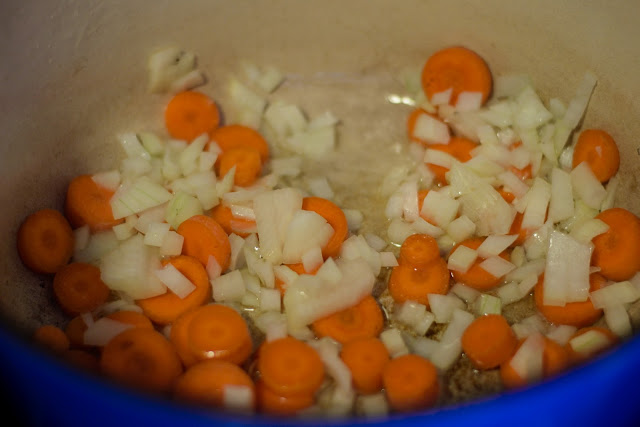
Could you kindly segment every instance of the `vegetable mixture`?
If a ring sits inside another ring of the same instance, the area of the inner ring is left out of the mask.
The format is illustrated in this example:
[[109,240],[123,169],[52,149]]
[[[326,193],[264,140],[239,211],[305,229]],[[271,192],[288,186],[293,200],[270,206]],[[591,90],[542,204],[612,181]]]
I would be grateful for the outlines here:
[[463,364],[470,365],[479,379],[485,374],[497,380],[477,387],[481,393],[521,387],[556,375],[603,352],[633,333],[628,307],[640,297],[640,219],[629,210],[613,207],[620,156],[614,139],[605,130],[578,128],[596,81],[588,72],[568,106],[554,97],[545,106],[525,76],[494,77],[480,55],[464,47],[450,47],[430,55],[419,76],[420,91],[403,103],[415,106],[407,119],[407,167],[386,171],[379,190],[387,197],[388,235],[358,234],[364,213],[336,206],[330,182],[322,177],[309,182],[309,192],[290,184],[301,172],[301,158],[317,158],[335,148],[337,119],[328,112],[309,121],[297,106],[277,101],[267,105],[265,95],[275,91],[285,78],[276,69],[245,66],[246,81],[232,80],[230,90],[238,121],[224,124],[220,108],[209,95],[191,89],[206,81],[192,54],[173,48],[155,52],[150,59],[150,91],[167,95],[164,119],[167,136],[144,132],[120,135],[125,157],[117,169],[76,177],[69,183],[63,213],[47,208],[27,216],[17,233],[17,248],[24,265],[35,272],[52,275],[55,299],[70,319],[64,330],[48,324],[35,331],[33,339],[77,366],[131,387],[204,407],[279,415],[356,414],[371,416],[424,409],[452,402],[450,385]]

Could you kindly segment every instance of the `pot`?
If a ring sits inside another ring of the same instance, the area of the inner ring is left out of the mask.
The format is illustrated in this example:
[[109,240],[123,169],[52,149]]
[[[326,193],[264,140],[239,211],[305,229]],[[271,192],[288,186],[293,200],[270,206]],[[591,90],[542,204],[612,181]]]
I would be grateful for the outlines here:
[[[292,0],[179,1],[59,0],[46,2],[5,0],[0,7],[0,58],[0,122],[4,137],[0,147],[3,182],[0,194],[0,226],[6,242],[0,247],[3,279],[0,283],[0,310],[5,323],[0,331],[1,367],[14,414],[37,425],[95,425],[203,425],[282,425],[287,421],[204,412],[138,395],[69,368],[30,346],[24,336],[43,323],[62,323],[63,316],[53,304],[49,278],[27,272],[15,251],[16,230],[25,216],[42,207],[62,207],[67,183],[74,176],[114,167],[120,152],[114,135],[134,129],[162,130],[161,116],[165,98],[148,95],[146,61],[151,50],[174,43],[198,54],[200,67],[210,78],[204,89],[225,106],[227,74],[237,71],[241,60],[273,65],[286,72],[292,83],[284,93],[312,113],[330,110],[344,121],[341,136],[347,150],[362,150],[362,169],[335,164],[336,171],[369,177],[394,151],[392,142],[403,141],[406,111],[388,103],[385,97],[398,88],[397,75],[409,67],[420,67],[431,52],[448,45],[466,45],[482,55],[495,74],[519,72],[530,74],[543,99],[553,96],[569,101],[585,71],[591,70],[599,79],[582,127],[607,128],[621,147],[621,181],[618,204],[640,214],[640,198],[636,197],[638,169],[637,137],[640,133],[640,48],[637,43],[640,3],[624,1],[511,1],[487,0],[483,2],[406,0],[330,0],[307,2]],[[485,425],[535,425],[612,423],[618,425],[637,423],[640,409],[634,396],[640,373],[635,367],[640,356],[640,339],[633,338],[603,358],[552,380],[519,392],[512,392],[456,407],[371,421],[387,425],[443,425],[457,421]],[[349,199],[366,202],[368,197],[354,190]],[[383,130],[372,127],[381,122]]]

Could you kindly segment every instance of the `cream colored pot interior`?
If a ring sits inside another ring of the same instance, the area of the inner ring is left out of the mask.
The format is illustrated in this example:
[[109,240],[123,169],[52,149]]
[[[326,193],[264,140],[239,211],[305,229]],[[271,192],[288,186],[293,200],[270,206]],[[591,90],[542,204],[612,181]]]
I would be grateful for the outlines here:
[[[637,200],[638,138],[640,134],[640,55],[638,22],[640,3],[632,1],[472,1],[386,0],[156,1],[92,0],[26,1],[4,0],[0,6],[0,121],[1,125],[0,160],[2,175],[0,226],[5,239],[1,249],[0,310],[23,329],[61,319],[51,303],[49,279],[26,272],[15,251],[15,232],[23,217],[44,206],[61,208],[67,183],[74,176],[116,166],[119,150],[116,135],[124,131],[153,130],[162,132],[162,109],[167,97],[147,94],[146,60],[152,49],[172,43],[198,53],[200,66],[210,79],[204,90],[216,98],[224,110],[227,78],[242,60],[278,67],[290,77],[281,96],[294,100],[312,115],[329,109],[342,120],[339,137],[341,160],[310,166],[358,185],[344,186],[340,202],[347,207],[377,205],[375,188],[389,164],[401,159],[396,150],[405,137],[404,124],[409,107],[389,104],[385,96],[403,90],[396,77],[406,67],[419,67],[434,50],[459,43],[480,52],[495,73],[528,72],[543,95],[570,100],[585,70],[592,70],[599,78],[584,125],[608,129],[622,150],[622,185],[618,195],[619,203],[640,212]],[[366,226],[376,229],[384,220],[381,210],[371,212]]]

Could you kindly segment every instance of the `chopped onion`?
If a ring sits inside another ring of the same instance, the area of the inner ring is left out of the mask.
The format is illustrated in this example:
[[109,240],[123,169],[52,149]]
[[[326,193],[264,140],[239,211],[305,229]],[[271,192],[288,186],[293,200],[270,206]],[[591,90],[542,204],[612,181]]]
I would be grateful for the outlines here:
[[480,316],[490,314],[501,314],[502,303],[500,298],[487,294],[482,293],[474,302],[474,310],[476,314]]
[[607,335],[597,330],[592,329],[584,333],[569,340],[569,344],[573,350],[586,358],[606,348],[610,345],[610,341]]
[[225,194],[230,192],[233,187],[236,167],[235,164],[225,175],[222,180],[217,181],[215,189],[218,197],[223,197]]
[[629,315],[624,305],[619,305],[609,306],[604,308],[604,317],[607,325],[618,337],[628,337],[633,333]]
[[226,409],[235,410],[239,410],[245,412],[253,412],[255,396],[254,395],[254,391],[251,387],[243,385],[237,385],[227,384],[223,386],[223,404]]
[[480,294],[478,291],[461,283],[455,283],[451,289],[454,294],[468,303],[472,303],[477,299]]
[[180,191],[173,195],[165,210],[165,220],[170,224],[173,229],[177,230],[182,222],[196,215],[203,215],[203,210],[202,205],[198,199],[184,192]]
[[117,239],[121,241],[127,239],[135,234],[136,230],[128,223],[124,222],[125,223],[118,224],[112,227],[112,231],[113,231]]
[[498,256],[505,250],[517,239],[518,235],[490,235],[480,245],[477,250],[478,255],[483,258],[488,258],[492,256]]
[[417,189],[417,182],[412,180],[404,183],[399,187],[398,192],[402,198],[402,215],[406,221],[411,222],[415,221],[419,216],[418,202]]
[[316,276],[323,280],[326,283],[333,285],[337,284],[342,278],[342,273],[333,259],[334,258],[328,258],[316,272]]
[[544,342],[543,337],[540,333],[535,333],[526,338],[525,340],[508,363],[521,378],[528,383],[542,378],[543,370],[543,356]]
[[557,231],[552,231],[549,241],[549,247],[546,262],[544,282],[543,286],[544,294],[544,305],[563,306],[568,302],[585,301],[589,295],[589,268],[591,256],[591,247],[577,241],[568,235]]
[[567,219],[574,215],[574,210],[575,210],[573,198],[571,177],[570,174],[558,168],[553,168],[551,175],[551,195],[548,214],[550,219],[555,223]]
[[380,259],[381,267],[395,267],[399,265],[397,260],[393,252],[380,252]]
[[[233,104],[238,115],[235,122],[251,127],[255,129],[259,128],[262,114],[267,103],[266,99],[260,96],[251,90],[234,78],[231,78],[229,85],[229,93]],[[230,122],[233,123],[232,119]]]
[[519,199],[525,196],[525,195],[529,190],[529,186],[526,184],[511,171],[506,171],[497,176],[498,178],[507,191],[509,191],[514,194],[515,197]]
[[154,222],[148,225],[149,226],[146,234],[144,238],[144,243],[150,246],[161,247],[170,229],[170,225],[166,223]]
[[520,282],[524,280],[533,273],[537,276],[541,275],[545,271],[546,265],[546,261],[543,259],[537,259],[526,263],[509,273],[505,278],[508,281],[513,281]]
[[[73,230],[74,240],[74,253],[80,252],[86,248],[89,243],[90,239],[90,230],[88,225],[84,225],[80,227]],[[116,232],[116,237],[118,237],[117,234]],[[121,241],[122,239],[117,238]]]
[[441,371],[446,371],[451,367],[461,354],[461,338],[465,330],[474,321],[474,316],[462,309],[455,309],[451,317],[451,320],[443,334],[438,346],[432,353],[430,357],[433,364]]
[[148,161],[151,159],[151,155],[145,149],[142,145],[137,135],[132,133],[125,133],[119,137],[120,143],[124,150],[127,157],[130,158],[140,158]]
[[411,137],[424,143],[433,144],[433,143],[448,144],[450,139],[449,127],[441,121],[425,113],[422,113],[417,116]]
[[502,302],[502,305],[507,305],[520,300],[523,296],[519,288],[518,283],[514,282],[508,282],[508,283],[498,288],[497,293],[498,296]]
[[334,193],[326,177],[319,177],[311,179],[307,181],[311,194],[317,197],[321,197],[327,199],[333,199]]
[[254,323],[258,329],[265,333],[267,342],[286,337],[287,335],[287,324],[285,315],[274,311],[263,313],[255,319]]
[[517,246],[512,249],[511,253],[510,260],[516,267],[521,267],[526,261],[526,255],[523,246]]
[[245,245],[245,240],[241,237],[233,233],[229,234],[229,240],[231,248],[231,254],[230,261],[229,270],[233,270],[235,269],[242,268],[246,263],[244,256],[243,249]]
[[432,222],[439,227],[444,228],[450,224],[456,216],[460,207],[460,202],[445,195],[440,192],[433,190],[429,191],[424,199],[422,209],[419,214],[427,220]]
[[272,264],[266,260],[260,258],[257,251],[252,247],[246,243],[245,244],[243,252],[249,271],[257,275],[265,287],[272,289],[275,287],[275,277]]
[[158,184],[143,176],[131,184],[120,186],[110,201],[113,213],[114,219],[119,219],[130,215],[139,213],[150,208],[160,205],[170,200],[172,196],[165,188]]
[[217,302],[231,302],[235,301],[237,302],[241,301],[246,291],[243,277],[239,270],[234,270],[211,281],[213,292],[213,299]]
[[384,250],[387,246],[387,242],[383,239],[376,235],[371,233],[365,233],[364,237],[370,247],[379,252]]
[[186,298],[189,295],[196,289],[195,285],[169,262],[165,267],[154,272],[155,276],[177,296],[182,299]]
[[153,53],[149,58],[148,64],[149,76],[149,83],[148,90],[153,93],[166,92],[171,86],[173,82],[186,75],[196,68],[196,55],[176,47],[167,47]]
[[303,264],[305,271],[314,271],[320,267],[323,263],[322,251],[320,246],[316,246],[309,249],[302,255],[301,260]]
[[574,335],[577,330],[577,327],[568,325],[557,325],[552,327],[550,331],[545,335],[550,339],[563,346],[567,344],[570,338]]
[[536,129],[553,118],[553,115],[546,109],[538,96],[531,86],[528,86],[521,91],[516,100],[518,107],[515,113],[514,122],[517,127],[523,129]]
[[209,255],[208,260],[206,267],[206,271],[208,275],[209,281],[214,280],[220,276],[222,272],[222,271],[221,267],[217,261],[217,260],[213,255]]
[[279,290],[275,289],[262,289],[260,293],[260,309],[263,311],[272,311],[281,312],[281,295]]
[[479,115],[488,123],[501,129],[509,128],[512,124],[513,118],[513,111],[516,105],[511,101],[500,101],[479,112]]
[[541,178],[536,178],[530,190],[527,195],[527,203],[521,226],[522,229],[537,229],[545,223],[548,205],[551,197],[551,185]]
[[444,231],[440,228],[432,224],[420,217],[415,220],[411,225],[410,223],[411,235],[416,233],[421,234],[426,234],[434,238],[438,238],[444,235]]
[[453,156],[445,152],[439,150],[426,148],[424,158],[424,163],[440,166],[445,168],[450,169],[452,165],[456,160]]
[[[583,78],[578,88],[574,97],[570,102],[562,121],[569,129],[574,129],[579,123],[586,110],[592,92],[596,84],[597,80],[596,76],[592,72],[587,72]],[[556,147],[558,153],[562,147]]]
[[[468,167],[474,172],[479,175],[485,177],[492,177],[500,174],[505,170],[502,166],[480,154],[473,157],[468,161],[464,163]],[[520,181],[521,185],[523,183]]]
[[389,328],[380,333],[379,337],[387,349],[391,357],[394,358],[408,354],[409,350],[406,345],[399,330],[395,328]]
[[596,309],[604,309],[609,307],[613,307],[634,302],[640,298],[640,292],[630,281],[624,281],[611,284],[590,293],[590,299]]
[[435,315],[435,321],[438,323],[447,323],[451,321],[453,314],[456,309],[465,309],[465,303],[454,295],[428,294],[427,296],[432,313]]
[[462,215],[452,221],[446,228],[447,234],[456,242],[460,242],[472,236],[476,229],[476,225],[465,215]]
[[499,256],[491,256],[478,265],[479,267],[486,271],[490,274],[497,278],[501,278],[516,268],[516,266],[510,262]]
[[325,127],[310,129],[304,132],[294,134],[286,140],[289,149],[297,153],[313,159],[321,158],[334,151],[336,140],[336,133],[334,125]]
[[519,169],[523,169],[531,164],[532,160],[532,154],[527,147],[523,145],[516,148],[511,151],[510,155],[509,164]]
[[468,92],[464,91],[459,93],[455,107],[457,111],[462,112],[466,112],[478,110],[481,107],[482,103],[483,94],[480,92]]
[[453,271],[457,271],[465,274],[474,263],[478,256],[478,252],[475,250],[467,247],[461,244],[458,248],[449,255],[448,262],[448,269]]
[[608,231],[609,225],[599,219],[593,218],[595,219],[589,219],[581,222],[571,229],[570,236],[582,243],[587,244],[592,241],[593,238]]
[[352,389],[352,380],[351,371],[339,356],[340,345],[330,338],[328,337],[324,337],[312,343],[312,344],[316,349],[326,369],[327,374],[335,381],[337,387],[347,391]]
[[75,262],[92,263],[98,261],[103,257],[119,247],[119,242],[115,234],[112,230],[97,232],[90,236],[89,241],[85,248],[72,254]]
[[279,176],[288,176],[295,177],[300,175],[302,166],[302,158],[298,156],[291,156],[293,157],[279,158],[275,158],[271,160],[271,169],[273,173]]
[[280,139],[288,137],[295,134],[299,134],[303,132],[307,129],[307,120],[301,110],[296,105],[279,102],[272,103],[274,104],[269,105],[264,114],[264,118],[267,124],[275,133]]
[[573,169],[570,174],[573,190],[588,207],[595,209],[599,209],[603,201],[607,194],[605,189],[600,182],[595,176],[587,162],[585,161],[580,164]]
[[389,406],[385,396],[382,392],[377,394],[367,395],[358,395],[356,401],[356,410],[358,414],[367,417],[383,417],[389,413]]
[[331,112],[327,111],[323,113],[311,119],[311,120],[308,124],[308,129],[314,129],[323,127],[334,126],[338,124],[339,120]]
[[120,172],[117,170],[108,171],[99,173],[92,175],[92,180],[98,185],[104,188],[108,189],[112,191],[116,191],[120,185],[121,179]]
[[90,346],[104,346],[116,336],[125,331],[134,327],[134,325],[113,320],[107,317],[102,317],[88,326],[83,335],[83,344]]
[[153,133],[149,132],[142,132],[137,134],[138,139],[145,149],[152,157],[156,157],[164,155],[165,150],[165,143],[158,136]]
[[609,181],[606,187],[606,195],[604,199],[601,204],[600,210],[604,211],[613,207],[614,207],[614,203],[617,189],[619,185],[619,179],[617,175],[614,175]]
[[287,264],[298,263],[302,261],[302,256],[310,250],[317,247],[324,247],[334,233],[333,229],[324,218],[314,211],[298,210],[293,216],[288,225],[283,243],[282,256],[282,261]]
[[526,253],[526,257],[531,260],[542,259],[546,256],[548,250],[550,234],[553,229],[553,225],[550,218],[543,226],[539,228],[525,240],[523,247]]
[[433,95],[430,100],[430,103],[435,106],[449,104],[453,90],[451,87],[443,91],[433,94]]
[[166,205],[160,205],[146,210],[139,215],[137,220],[134,226],[136,230],[143,234],[146,234],[150,225],[153,223],[159,223],[163,222],[165,218]]
[[526,277],[518,284],[518,288],[521,295],[523,297],[529,294],[538,282],[538,276],[534,274],[531,274]]

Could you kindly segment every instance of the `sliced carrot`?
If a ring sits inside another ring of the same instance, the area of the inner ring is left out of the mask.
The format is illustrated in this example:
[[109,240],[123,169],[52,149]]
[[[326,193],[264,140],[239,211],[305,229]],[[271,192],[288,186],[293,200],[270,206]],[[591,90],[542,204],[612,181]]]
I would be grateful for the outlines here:
[[208,262],[209,256],[214,256],[223,271],[227,269],[230,263],[231,247],[228,237],[223,228],[213,218],[203,215],[196,215],[182,222],[178,228],[177,232],[184,237],[182,254],[194,257],[205,267]]
[[64,212],[67,219],[74,228],[80,227],[84,225],[88,225],[92,232],[100,231],[109,229],[125,221],[122,219],[115,220],[113,214],[110,202],[114,192],[97,184],[90,175],[80,175],[73,179],[70,183],[67,190]]
[[245,126],[236,124],[219,127],[211,134],[212,141],[216,143],[223,152],[233,148],[243,147],[257,150],[260,155],[261,163],[265,163],[269,157],[269,146],[265,139],[255,130]]
[[238,225],[242,228],[251,229],[255,227],[256,225],[255,221],[239,218],[234,218],[231,209],[227,206],[220,203],[211,210],[209,214],[224,230],[229,235],[233,233],[244,238],[250,235],[250,232],[243,232],[233,228],[232,224]]
[[98,373],[100,368],[100,363],[98,358],[93,354],[87,351],[75,349],[71,349],[63,353],[63,358],[74,366],[85,371],[93,373]]
[[65,329],[65,333],[69,339],[71,346],[75,348],[81,348],[85,347],[84,342],[84,334],[88,327],[87,326],[82,316],[76,316],[70,320]]
[[484,370],[488,369],[492,369],[497,367],[511,358],[515,352],[518,342],[517,337],[506,320],[502,315],[490,314],[475,319],[465,330],[462,337],[462,348],[466,355],[471,361],[476,368]]
[[574,149],[572,167],[576,167],[583,162],[587,163],[599,181],[603,183],[607,181],[617,173],[620,162],[620,154],[617,146],[613,138],[608,133],[603,130],[597,129],[589,129],[582,132],[579,136]]
[[167,130],[172,137],[190,142],[197,137],[205,133],[211,135],[214,130],[218,127],[220,120],[220,114],[217,106],[213,100],[206,95],[199,92],[191,91],[185,91],[177,94],[171,99],[167,105],[165,112],[165,123]]
[[592,257],[592,265],[600,268],[600,274],[611,280],[622,281],[630,279],[634,274],[640,270],[640,219],[634,214],[623,208],[611,208],[600,213],[595,217],[609,225],[609,230],[593,238],[594,249]]
[[343,211],[334,203],[326,199],[318,197],[307,197],[303,199],[302,209],[315,212],[324,218],[333,228],[334,232],[329,241],[322,250],[323,258],[335,257],[339,255],[341,246],[348,234],[348,225],[346,217]]
[[436,368],[429,360],[414,354],[409,354],[392,359],[385,367],[383,371],[383,382],[389,403],[394,410],[402,412],[423,409],[432,406],[437,401],[439,394],[439,387],[438,374]]
[[112,339],[104,346],[100,360],[100,367],[102,372],[116,381],[135,388],[153,392],[168,392],[182,372],[182,366],[173,346],[163,335],[156,331],[143,328],[131,328],[121,333]]
[[283,338],[264,343],[260,350],[257,365],[262,380],[266,386],[280,396],[296,396],[313,394],[321,385],[324,379],[324,367],[321,359],[316,350],[303,342],[291,337]]
[[68,263],[73,253],[74,247],[74,236],[70,225],[60,212],[50,209],[42,209],[28,216],[20,226],[17,235],[17,247],[20,258],[26,267],[37,273],[55,273]]
[[424,201],[430,190],[424,189],[418,191],[418,208],[419,212],[421,212],[423,207]]
[[38,328],[33,335],[33,339],[39,344],[55,352],[62,352],[68,350],[70,346],[70,341],[64,331],[57,327],[52,325],[45,325]]
[[429,307],[428,294],[445,294],[449,291],[450,277],[450,273],[447,267],[447,263],[441,258],[438,258],[419,270],[405,265],[400,265],[393,268],[388,283],[388,288],[393,299],[399,303],[411,300]]
[[222,152],[219,156],[216,169],[218,176],[224,176],[235,166],[234,181],[235,185],[244,187],[252,185],[260,175],[262,170],[262,165],[259,152],[256,149],[248,147],[234,147]]
[[267,414],[283,416],[288,415],[294,415],[300,411],[313,405],[315,396],[311,393],[288,396],[282,396],[278,394],[265,385],[263,381],[256,382],[256,390],[258,405],[260,411]]
[[177,351],[185,366],[190,366],[199,361],[210,359],[223,360],[239,365],[246,361],[252,351],[253,345],[247,324],[240,314],[231,308],[220,304],[211,304],[198,307],[181,315],[172,326],[170,338],[176,347]]
[[382,331],[384,324],[384,320],[382,312],[375,298],[369,295],[353,306],[312,322],[312,329],[318,337],[328,336],[343,344],[358,339],[369,338],[378,336]]
[[[619,338],[612,332],[608,329],[602,327],[592,326],[590,327],[582,328],[575,332],[565,347],[568,353],[571,363],[576,364],[582,363],[609,350],[619,342]],[[590,331],[593,331],[601,334],[607,340],[608,344],[604,347],[588,354],[581,353],[574,350],[571,344],[571,340]]]
[[106,317],[112,320],[131,325],[138,328],[155,329],[151,321],[148,317],[141,313],[134,311],[123,310],[109,314]]
[[378,338],[373,337],[353,340],[344,344],[341,350],[340,356],[351,372],[353,383],[357,391],[363,394],[371,394],[379,392],[383,387],[382,376],[384,368],[391,358],[385,345]]
[[172,265],[190,281],[195,285],[195,289],[188,295],[184,298],[181,298],[169,290],[164,294],[158,296],[136,301],[146,315],[154,322],[161,325],[169,324],[173,322],[182,314],[189,310],[204,304],[211,299],[212,290],[206,270],[198,260],[192,257],[182,255],[163,262],[165,266],[168,262]]
[[205,360],[190,367],[177,379],[174,389],[174,396],[179,400],[194,404],[220,408],[225,408],[225,388],[229,386],[236,386],[245,387],[250,390],[252,395],[254,395],[253,401],[255,402],[255,387],[251,378],[243,369],[232,363],[220,360]]
[[[590,299],[582,302],[576,302],[566,303],[565,306],[548,306],[544,305],[544,292],[543,288],[544,278],[544,273],[540,277],[534,289],[534,298],[536,306],[539,312],[551,323],[575,326],[579,328],[588,326],[594,323],[603,315],[603,309],[596,309]],[[606,285],[607,281],[603,276],[597,273],[590,274],[590,292],[600,289]]]
[[512,193],[505,190],[504,187],[499,187],[497,191],[499,192],[499,193],[507,203],[512,203],[515,199],[515,195]]
[[400,248],[399,263],[414,268],[422,268],[440,257],[440,251],[436,240],[431,236],[424,234],[413,234],[405,239]]
[[[549,338],[544,337],[543,358],[543,377],[547,378],[555,376],[566,370],[570,365],[569,353],[565,348]],[[519,375],[511,365],[510,360],[500,365],[500,373],[502,381],[504,387],[510,389],[522,388],[529,383]],[[518,343],[514,352],[515,353],[525,340],[521,339]]]
[[512,235],[518,235],[515,241],[511,244],[512,247],[522,245],[529,236],[530,231],[522,228],[522,222],[524,214],[517,211],[508,234]]
[[110,291],[101,279],[99,268],[90,264],[82,263],[72,263],[64,267],[57,272],[53,281],[53,289],[56,299],[63,310],[70,315],[76,315],[94,310],[107,301]]
[[439,51],[429,57],[423,68],[421,77],[422,87],[429,100],[436,94],[452,88],[452,93],[449,104],[455,106],[461,92],[480,92],[482,96],[482,103],[486,102],[492,90],[492,78],[491,73],[486,63],[478,54],[471,50],[463,47],[451,47]]
[[[468,161],[472,158],[471,153],[477,146],[476,143],[466,138],[453,136],[450,140],[448,144],[433,144],[428,146],[428,149],[438,150],[447,153],[463,163]],[[447,185],[446,174],[449,170],[448,168],[441,166],[427,163],[427,165],[431,171],[435,174],[437,183],[441,185]]]
[[415,128],[418,118],[422,115],[427,115],[436,120],[443,122],[437,115],[429,113],[421,108],[415,108],[411,113],[408,118],[407,123],[407,132],[408,136],[411,141],[419,143],[426,146],[430,144],[428,142],[415,136]]
[[[452,273],[455,280],[473,288],[478,290],[485,291],[491,289],[500,284],[502,277],[496,277],[480,267],[480,263],[484,260],[480,259],[477,259],[467,272],[463,273],[458,271],[453,271]],[[453,253],[458,246],[463,245],[472,249],[476,249],[481,245],[484,240],[483,236],[482,237],[471,238],[459,243],[452,249],[451,253]],[[509,254],[505,251],[499,255],[506,260],[509,260]]]

